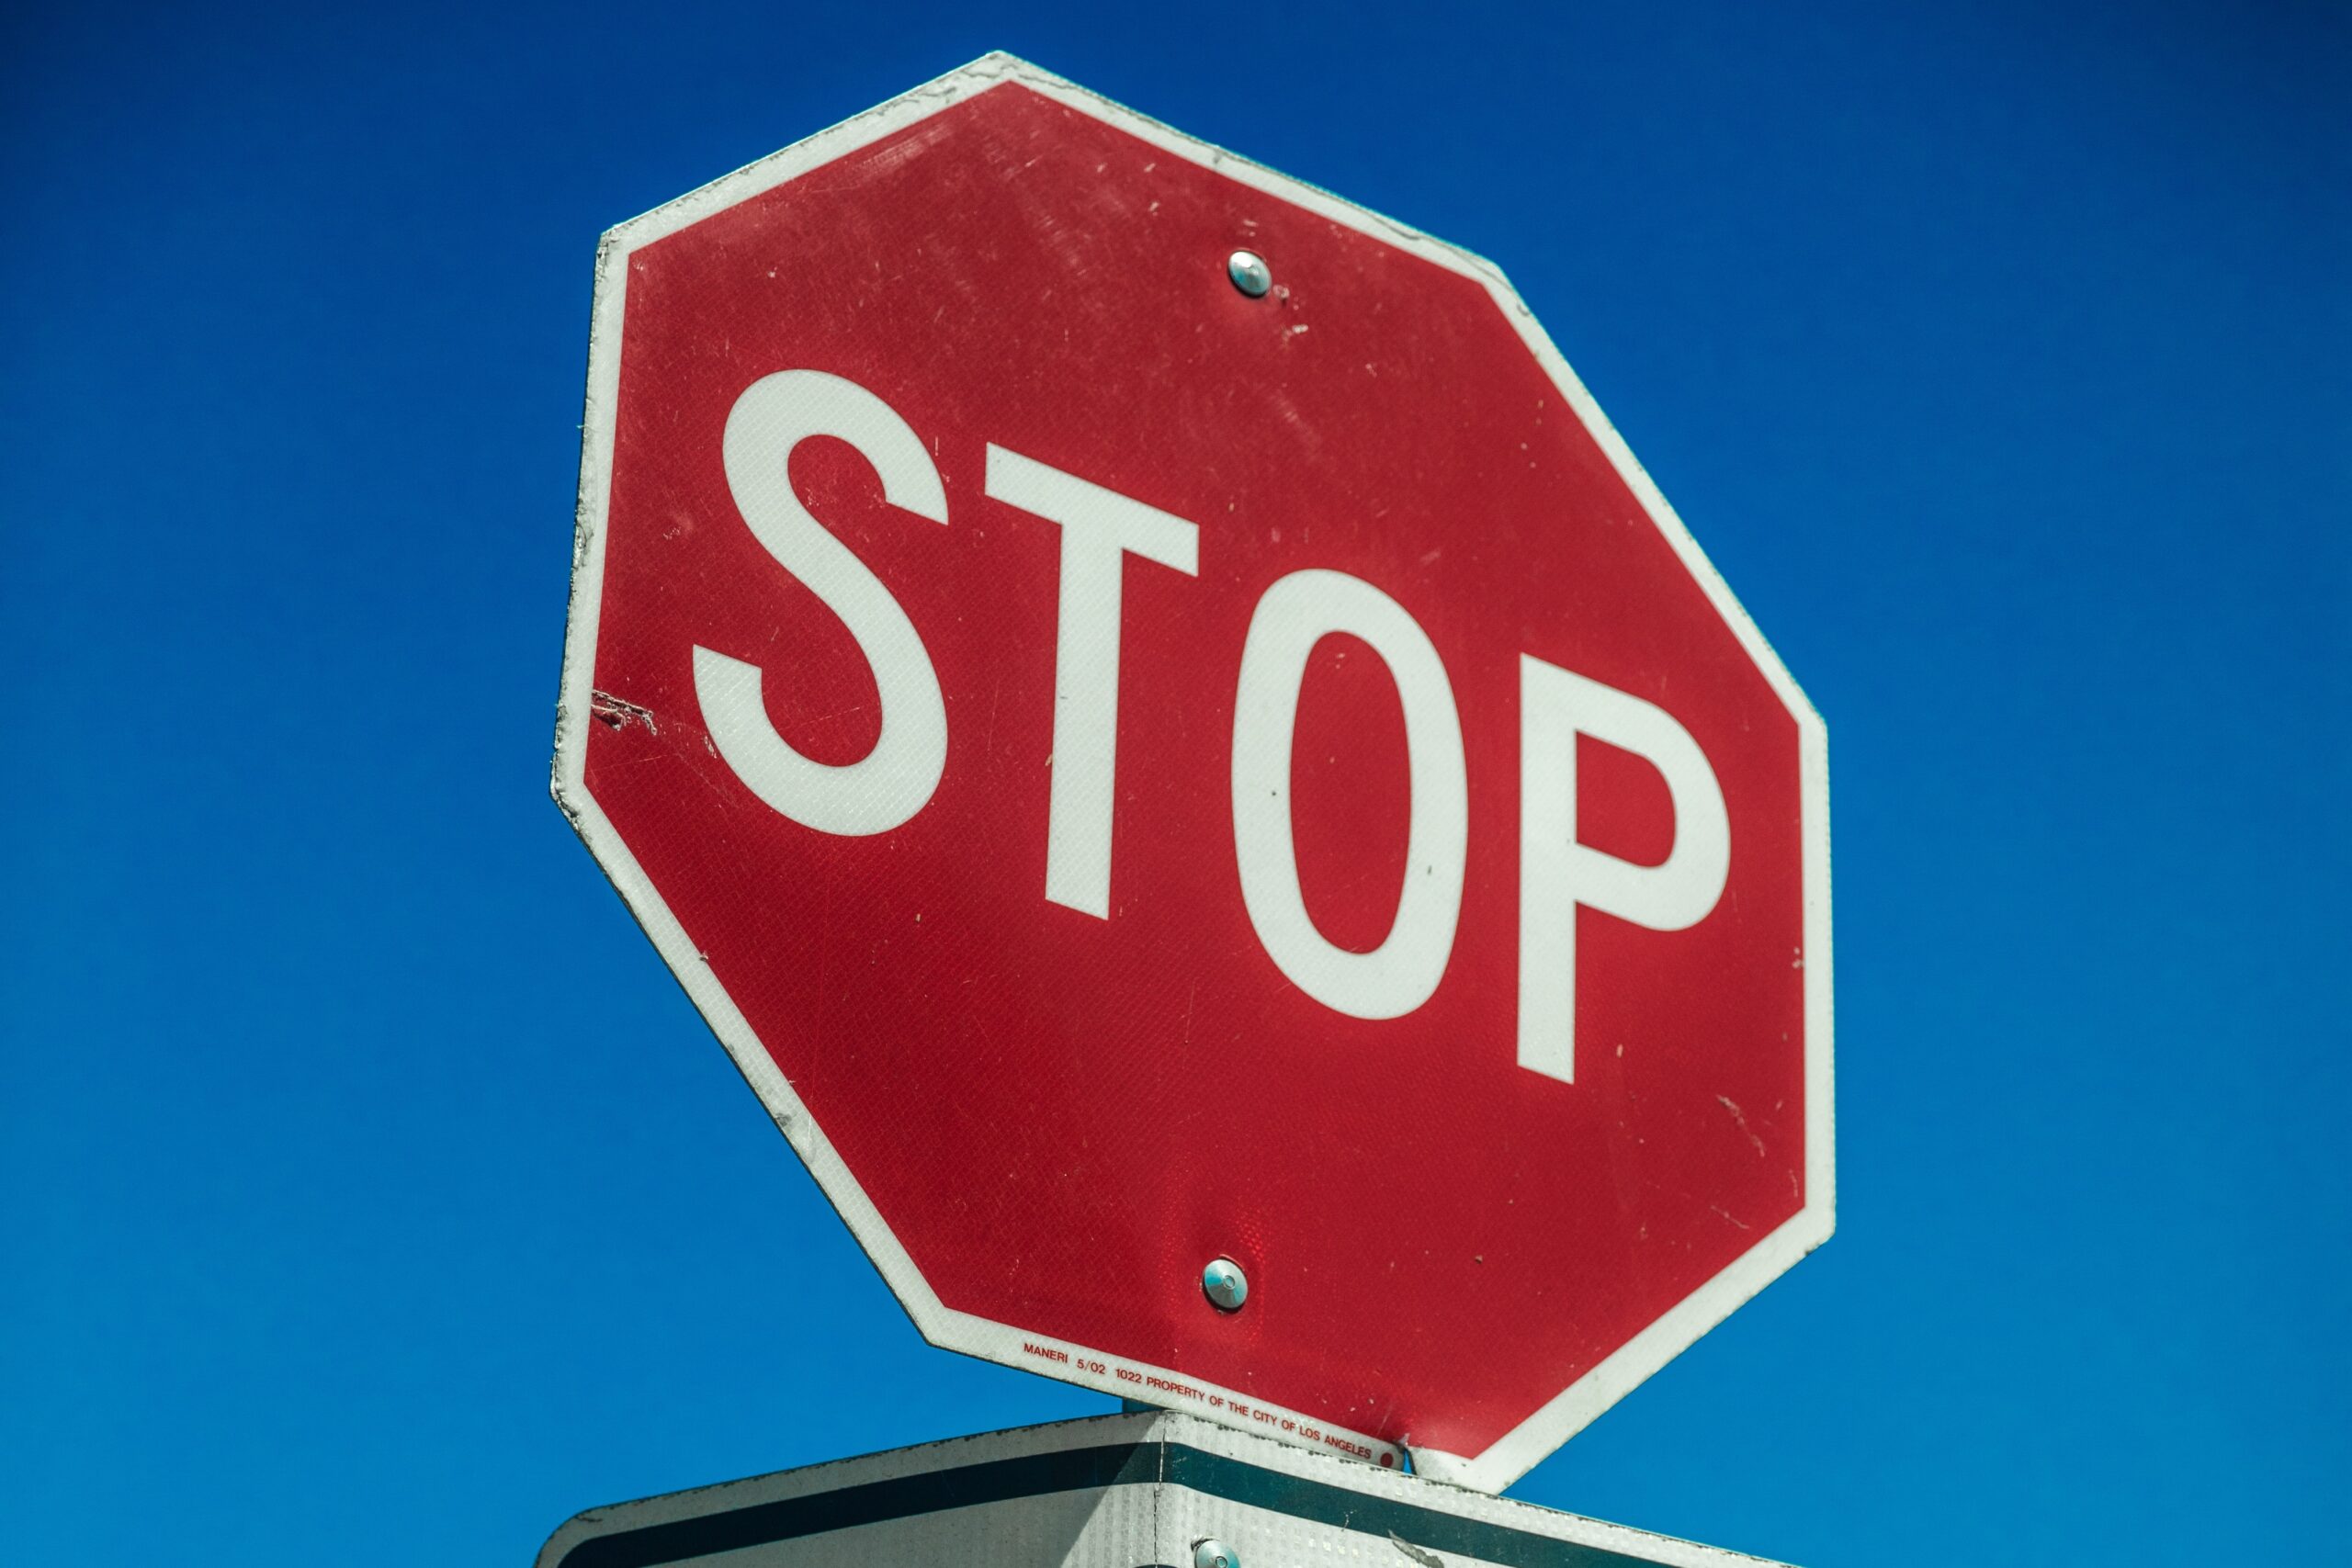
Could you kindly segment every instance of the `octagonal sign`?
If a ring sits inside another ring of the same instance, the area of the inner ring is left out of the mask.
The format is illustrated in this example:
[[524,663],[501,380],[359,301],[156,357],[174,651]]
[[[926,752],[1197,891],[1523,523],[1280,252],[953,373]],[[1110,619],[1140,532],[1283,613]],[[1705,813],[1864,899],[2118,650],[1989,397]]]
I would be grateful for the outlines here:
[[1833,1222],[1826,750],[1822,723],[1499,272],[1480,259],[1184,137],[1010,58],[993,56],[612,231],[601,250],[555,795],[780,1127],[931,1342],[1311,1446],[1498,1490],[1826,1236]]

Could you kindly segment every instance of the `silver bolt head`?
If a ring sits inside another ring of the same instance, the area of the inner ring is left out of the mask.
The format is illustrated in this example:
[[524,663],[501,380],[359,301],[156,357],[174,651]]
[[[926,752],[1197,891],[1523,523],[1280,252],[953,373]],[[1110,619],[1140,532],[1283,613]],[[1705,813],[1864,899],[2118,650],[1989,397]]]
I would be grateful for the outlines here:
[[1202,1288],[1209,1300],[1220,1312],[1238,1312],[1248,1299],[1249,1288],[1246,1277],[1238,1264],[1228,1258],[1220,1258],[1206,1265],[1202,1273]]
[[1252,251],[1238,250],[1230,254],[1227,261],[1228,276],[1238,291],[1250,298],[1261,298],[1267,294],[1272,286],[1271,271],[1263,258]]
[[1239,1559],[1230,1547],[1215,1538],[1207,1538],[1195,1542],[1193,1551],[1193,1568],[1240,1568]]

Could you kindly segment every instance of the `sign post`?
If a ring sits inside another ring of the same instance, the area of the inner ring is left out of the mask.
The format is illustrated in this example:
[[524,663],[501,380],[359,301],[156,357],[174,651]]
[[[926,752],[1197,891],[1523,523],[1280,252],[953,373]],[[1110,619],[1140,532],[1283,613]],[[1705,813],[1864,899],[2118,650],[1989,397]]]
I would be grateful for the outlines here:
[[613,230],[599,254],[574,582],[552,786],[558,800],[783,1132],[931,1342],[1314,1451],[1498,1492],[1827,1236],[1834,1220],[1826,740],[1822,722],[1518,295],[1493,265],[996,54]]

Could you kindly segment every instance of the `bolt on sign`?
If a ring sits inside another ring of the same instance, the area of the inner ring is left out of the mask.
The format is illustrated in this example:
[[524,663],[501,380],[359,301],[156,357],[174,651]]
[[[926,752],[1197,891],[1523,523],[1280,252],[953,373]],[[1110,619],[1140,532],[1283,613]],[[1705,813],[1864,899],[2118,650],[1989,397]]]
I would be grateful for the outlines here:
[[1499,1490],[1828,1235],[1833,1217],[1826,738],[1821,721],[1518,296],[1491,264],[994,55],[611,231],[599,255],[575,570],[554,794],[786,1137],[932,1343],[1313,1448]]

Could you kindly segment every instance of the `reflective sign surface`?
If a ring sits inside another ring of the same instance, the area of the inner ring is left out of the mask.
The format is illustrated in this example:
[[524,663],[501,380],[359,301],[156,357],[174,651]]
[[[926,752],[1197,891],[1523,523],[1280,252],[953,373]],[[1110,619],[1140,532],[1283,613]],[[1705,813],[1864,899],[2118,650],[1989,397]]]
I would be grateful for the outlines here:
[[[927,1336],[937,1343],[1341,1453],[1499,1488],[1826,1235],[1831,1225],[1826,779],[1821,724],[1500,276],[1485,264],[995,57],[614,231],[602,262],[557,791],[592,848]],[[1219,1263],[1247,1282],[1238,1309],[1203,1288]]]

